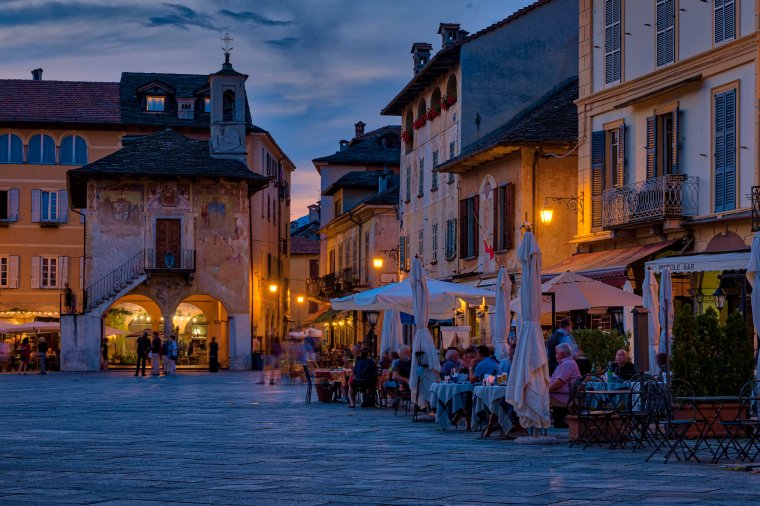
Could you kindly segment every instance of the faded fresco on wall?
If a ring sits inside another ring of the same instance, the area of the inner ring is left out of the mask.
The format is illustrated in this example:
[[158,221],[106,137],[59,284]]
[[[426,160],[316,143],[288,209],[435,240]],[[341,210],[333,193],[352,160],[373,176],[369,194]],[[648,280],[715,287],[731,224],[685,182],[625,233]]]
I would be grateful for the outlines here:
[[[215,185],[195,186],[194,191],[194,206],[198,213],[198,218],[196,232],[197,261],[201,266],[210,267],[217,267],[221,270],[234,269],[239,271],[240,266],[246,263],[248,244],[246,229],[247,225],[247,213],[241,205],[241,193],[246,194],[239,184],[221,184]],[[247,196],[242,201],[247,202]]]
[[116,185],[104,187],[99,193],[97,206],[101,233],[108,233],[117,236],[134,235],[141,222],[141,215],[143,207],[143,186],[138,184],[131,185]]
[[169,183],[152,183],[148,184],[147,193],[147,200],[146,207],[148,211],[158,212],[161,211],[168,211],[189,210],[191,206],[190,201],[190,190],[188,184],[179,184],[171,182]]

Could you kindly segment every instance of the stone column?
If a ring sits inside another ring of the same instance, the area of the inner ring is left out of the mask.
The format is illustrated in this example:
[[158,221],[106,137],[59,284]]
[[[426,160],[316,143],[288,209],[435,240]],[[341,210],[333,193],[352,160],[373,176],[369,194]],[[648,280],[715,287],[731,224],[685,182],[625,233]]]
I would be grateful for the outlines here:
[[170,337],[173,333],[174,329],[173,328],[173,314],[164,314],[163,317],[164,318],[163,327],[164,337],[166,338]]
[[103,321],[100,315],[61,314],[60,320],[61,326],[61,350],[60,363],[61,371],[72,372],[100,371],[100,345],[103,332]]
[[251,346],[250,323],[250,317],[248,313],[230,315],[229,320],[229,337],[230,359],[230,370],[250,370],[251,366]]

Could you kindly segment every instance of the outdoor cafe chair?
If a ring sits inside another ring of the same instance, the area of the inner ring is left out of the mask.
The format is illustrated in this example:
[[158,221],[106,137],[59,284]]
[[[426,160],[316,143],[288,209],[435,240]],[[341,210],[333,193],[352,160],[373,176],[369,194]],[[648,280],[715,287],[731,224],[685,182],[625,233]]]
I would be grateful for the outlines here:
[[686,442],[686,436],[689,431],[697,422],[693,405],[690,413],[685,418],[676,418],[674,410],[674,391],[680,396],[690,396],[689,391],[694,392],[686,381],[679,384],[671,384],[669,388],[656,381],[650,381],[645,384],[647,395],[647,407],[650,412],[650,419],[654,427],[655,447],[645,461],[648,461],[661,450],[666,449],[665,458],[666,464],[674,454],[678,460],[687,460],[693,456],[698,462],[699,460]]
[[608,432],[613,411],[605,408],[596,408],[590,398],[593,394],[594,389],[587,387],[589,383],[604,383],[602,379],[593,375],[587,375],[580,378],[570,385],[570,398],[569,409],[578,419],[580,427],[577,438],[570,442],[570,448],[577,443],[583,443],[584,450],[593,444],[601,444],[609,441]]
[[749,461],[753,463],[760,453],[760,380],[755,379],[748,382],[741,388],[739,399],[739,409],[736,419],[728,421],[719,421],[725,430],[725,434],[719,443],[718,453],[715,460],[717,460],[722,456],[728,457],[729,450],[733,449],[736,453],[741,462]]
[[304,363],[303,365],[304,375],[306,382],[307,387],[306,390],[306,403],[311,404],[312,391],[313,383],[313,378],[310,372],[308,365]]
[[652,441],[649,430],[650,422],[650,412],[647,408],[647,392],[646,383],[654,379],[651,375],[644,373],[635,373],[629,381],[630,392],[623,406],[617,409],[616,414],[619,418],[617,434],[612,447],[626,446],[630,442],[632,450],[643,448],[645,444]]

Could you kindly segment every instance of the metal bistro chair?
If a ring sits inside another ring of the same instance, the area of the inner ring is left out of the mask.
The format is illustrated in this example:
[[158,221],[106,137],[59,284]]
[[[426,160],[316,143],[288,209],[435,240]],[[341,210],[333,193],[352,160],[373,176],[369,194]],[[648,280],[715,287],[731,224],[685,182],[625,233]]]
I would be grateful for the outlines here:
[[[760,454],[760,380],[755,379],[748,382],[743,386],[740,392],[739,411],[735,420],[727,421],[720,421],[726,432],[725,436],[720,440],[718,452],[715,457],[714,463],[722,456],[728,457],[729,450],[733,448],[741,462],[749,461],[754,462]],[[741,439],[747,439],[743,444]]]
[[691,405],[691,416],[681,419],[676,419],[673,410],[673,401],[675,397],[673,392],[677,392],[678,396],[691,396],[689,391],[693,392],[690,386],[684,381],[681,386],[671,384],[670,390],[656,381],[648,381],[645,386],[648,398],[647,402],[652,422],[654,426],[655,447],[645,461],[649,461],[656,453],[667,446],[668,450],[665,455],[666,464],[673,455],[680,461],[682,456],[684,461],[693,457],[699,462],[698,458],[686,442],[685,439],[688,432],[697,422],[694,404]]
[[604,383],[601,378],[589,374],[580,378],[571,385],[569,409],[572,414],[576,415],[580,423],[580,430],[577,438],[570,443],[571,448],[577,443],[583,443],[584,450],[593,444],[600,444],[610,442],[608,433],[613,411],[605,408],[599,409],[590,402],[589,393],[594,391],[588,388],[588,383],[595,382]]
[[312,391],[313,383],[313,377],[310,372],[308,365],[304,363],[303,366],[304,374],[306,381],[307,388],[306,391],[306,403],[311,404]]
[[631,392],[628,405],[618,413],[621,418],[620,444],[631,443],[632,450],[641,449],[647,444],[654,444],[655,435],[651,429],[653,421],[652,416],[652,401],[656,399],[656,394],[653,390],[653,385],[649,382],[656,382],[655,377],[646,373],[637,373],[631,378],[630,383]]

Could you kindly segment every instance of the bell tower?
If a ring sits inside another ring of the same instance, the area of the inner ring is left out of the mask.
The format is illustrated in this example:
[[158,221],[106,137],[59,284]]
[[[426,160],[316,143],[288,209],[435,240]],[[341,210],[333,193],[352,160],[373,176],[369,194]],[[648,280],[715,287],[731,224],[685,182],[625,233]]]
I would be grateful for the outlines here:
[[224,44],[223,48],[225,60],[221,70],[209,76],[211,109],[210,114],[211,128],[211,136],[210,145],[211,155],[215,157],[237,159],[245,163],[247,151],[246,146],[246,119],[245,115],[247,99],[245,89],[245,85],[248,75],[235,71],[230,62],[231,43],[233,39],[228,33],[220,39]]

